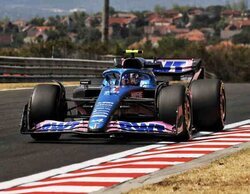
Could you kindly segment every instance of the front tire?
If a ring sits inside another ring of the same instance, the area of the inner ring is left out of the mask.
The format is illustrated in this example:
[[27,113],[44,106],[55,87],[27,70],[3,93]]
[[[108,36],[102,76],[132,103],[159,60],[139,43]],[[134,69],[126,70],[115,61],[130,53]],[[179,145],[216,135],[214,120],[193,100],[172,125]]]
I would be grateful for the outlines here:
[[159,93],[157,103],[158,103],[158,107],[159,119],[164,122],[168,123],[172,125],[175,125],[177,130],[182,130],[177,136],[177,140],[180,141],[187,141],[191,139],[192,135],[192,115],[191,102],[188,94],[187,94],[185,86],[181,85],[175,85],[173,86],[163,87]]
[[[42,85],[37,85],[34,89],[32,96],[29,103],[29,122],[31,130],[36,124],[45,120],[52,120],[63,121],[67,112],[67,104],[65,100],[65,94],[59,85],[47,84],[40,84]],[[36,140],[56,140],[60,138],[61,134],[59,133],[50,133],[46,134],[40,133],[34,133],[30,135],[32,136],[31,137]]]

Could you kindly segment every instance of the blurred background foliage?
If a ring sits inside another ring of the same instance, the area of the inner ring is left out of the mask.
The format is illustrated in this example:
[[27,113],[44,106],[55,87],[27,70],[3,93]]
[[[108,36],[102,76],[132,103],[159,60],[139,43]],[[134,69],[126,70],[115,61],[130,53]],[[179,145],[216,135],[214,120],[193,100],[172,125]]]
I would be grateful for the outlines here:
[[[114,31],[108,43],[101,42],[100,22],[101,13],[96,13],[91,22],[90,26],[87,26],[85,20],[90,16],[84,12],[75,12],[68,16],[67,22],[63,22],[64,16],[55,16],[47,18],[35,17],[28,22],[28,25],[37,26],[53,26],[55,29],[46,31],[47,41],[38,38],[36,42],[26,43],[23,41],[26,34],[18,31],[15,26],[11,25],[7,18],[0,23],[0,33],[11,33],[13,37],[13,43],[8,47],[0,47],[0,55],[5,56],[39,57],[56,58],[77,58],[100,59],[99,56],[111,55],[116,56],[122,54],[122,51],[129,47],[132,43],[138,42],[147,36],[144,32],[144,27],[148,25],[147,17],[148,11],[130,12],[138,18],[134,27],[122,28],[119,26],[112,26]],[[140,49],[144,50],[143,57],[148,58],[200,58],[203,60],[207,70],[215,74],[224,81],[231,82],[250,82],[250,28],[243,29],[240,33],[232,37],[232,44],[221,44],[220,31],[228,25],[227,21],[221,17],[221,11],[226,7],[218,6],[210,6],[205,9],[205,14],[195,17],[189,27],[190,30],[208,27],[214,30],[214,35],[207,37],[207,42],[191,42],[185,39],[179,39],[170,34],[161,37],[156,48],[149,39],[142,44],[136,49]],[[188,10],[192,7],[184,6],[174,5],[172,10],[176,10],[183,14],[183,18],[178,25],[181,29],[190,23],[188,16]],[[164,15],[166,8],[156,5],[154,11],[159,14]],[[231,5],[227,8],[241,10],[245,9],[243,4]],[[109,11],[111,16],[117,12],[112,6]],[[4,30],[1,26],[5,26]]]

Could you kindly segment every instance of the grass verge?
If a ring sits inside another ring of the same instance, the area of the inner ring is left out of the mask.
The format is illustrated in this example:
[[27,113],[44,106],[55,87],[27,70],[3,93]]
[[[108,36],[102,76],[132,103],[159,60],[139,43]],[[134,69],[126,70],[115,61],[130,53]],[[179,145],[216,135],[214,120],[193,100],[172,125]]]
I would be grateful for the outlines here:
[[218,194],[222,193],[229,194],[249,194],[250,188],[250,148],[247,148],[231,155],[217,160],[211,163],[210,165],[190,170],[184,173],[179,175],[175,175],[167,178],[163,181],[159,183],[132,190],[127,194],[152,194],[150,193],[161,194],[171,193],[178,194],[183,193],[187,194],[191,193]]

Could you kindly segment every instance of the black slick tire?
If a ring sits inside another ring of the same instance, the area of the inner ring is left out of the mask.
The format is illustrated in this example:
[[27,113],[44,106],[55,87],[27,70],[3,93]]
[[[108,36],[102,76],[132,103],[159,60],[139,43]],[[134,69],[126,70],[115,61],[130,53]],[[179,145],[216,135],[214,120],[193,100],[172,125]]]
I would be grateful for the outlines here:
[[[37,124],[42,121],[47,120],[52,120],[63,121],[65,117],[67,109],[67,105],[65,101],[65,96],[61,92],[60,86],[51,84],[42,84],[35,87],[29,103],[29,118],[30,128],[34,127]],[[51,133],[45,134],[41,133],[34,133],[30,135],[33,139],[41,141],[42,140],[56,140],[60,138],[61,134],[59,133]]]
[[[186,90],[185,86],[181,85],[172,85],[174,86],[163,87],[159,93],[157,100],[158,108],[159,119],[164,122],[168,123],[172,125],[175,125],[177,129],[181,127],[183,128],[182,132],[177,135],[177,141],[188,141],[192,136],[192,112],[190,99],[186,91]],[[178,113],[178,110],[181,110],[181,114]]]
[[207,79],[201,80],[194,81],[191,85],[192,100],[193,112],[193,121],[194,127],[198,130],[218,131],[223,130],[226,117],[226,99],[224,85],[221,80],[213,79]]

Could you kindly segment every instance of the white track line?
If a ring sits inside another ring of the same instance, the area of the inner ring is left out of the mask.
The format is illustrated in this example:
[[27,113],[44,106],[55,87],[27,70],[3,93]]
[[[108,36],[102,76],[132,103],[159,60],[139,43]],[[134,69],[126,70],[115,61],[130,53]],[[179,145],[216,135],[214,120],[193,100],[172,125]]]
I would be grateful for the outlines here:
[[143,156],[147,155],[156,154],[171,152],[176,151],[217,151],[225,148],[197,148],[187,147],[183,147],[185,148],[171,149],[166,150],[154,151],[144,152],[136,154],[134,155],[136,156],[140,156],[144,155]]
[[242,134],[246,133],[250,133],[250,126],[249,128],[245,128],[241,127],[243,128],[238,128],[231,130],[225,130],[221,132],[216,132],[216,135],[220,135],[225,134],[223,135],[227,134],[231,134],[238,133]]
[[[65,193],[63,192],[74,193],[83,193],[83,190],[85,194],[86,193],[97,191],[105,187],[103,186],[49,186],[45,187],[41,187],[26,189],[21,190],[21,193],[41,192],[51,192],[51,193],[55,192],[60,193],[60,192]],[[1,192],[0,190],[0,194],[20,194],[20,190],[16,190],[18,191],[11,191]]]
[[238,141],[242,143],[243,142],[250,141],[250,138],[221,138],[217,139],[214,140],[218,141]]
[[109,169],[99,170],[87,172],[82,171],[84,172],[71,173],[63,174],[53,177],[56,178],[63,178],[79,176],[89,175],[103,173],[119,174],[126,173],[145,173],[145,174],[154,172],[160,169],[158,168],[113,168]]
[[[70,172],[88,167],[97,165],[106,162],[114,160],[138,153],[152,149],[157,148],[163,147],[166,148],[163,142],[159,142],[158,144],[151,145],[133,149],[115,154],[110,155],[90,160],[80,163],[70,165],[55,169],[54,169],[40,173],[34,174],[29,176],[23,177],[0,183],[0,190],[1,190],[28,183],[34,182],[37,181],[51,177],[58,175],[64,174]],[[245,125],[250,124],[250,119],[247,120],[227,125],[224,129],[229,129],[241,126],[241,125]],[[224,141],[220,144],[220,142],[216,142],[218,146],[219,145],[225,145]],[[233,143],[229,145],[235,145],[237,142],[231,142]],[[190,142],[189,145],[188,144],[188,142],[185,146],[189,146],[190,146]],[[205,141],[203,144],[206,143]]]
[[212,142],[211,138],[210,140],[206,140],[197,142],[190,142],[192,143],[188,142],[186,143],[184,142],[180,144],[182,145],[174,145],[166,147],[159,147],[155,149],[158,150],[170,150],[174,148],[179,148],[195,146],[200,145],[206,145],[211,146],[222,145],[229,146],[236,145],[241,143],[243,142],[239,140],[241,139],[237,139],[233,138],[234,140],[238,140],[238,142],[227,142],[225,141],[229,139],[230,138],[224,138],[224,141],[226,142]]
[[223,137],[228,137],[232,136],[241,137],[250,137],[250,132],[249,130],[249,134],[245,133],[239,133],[229,134],[213,135],[205,137],[198,137],[193,140],[202,140],[211,139],[215,139]]
[[246,119],[248,120],[240,121],[235,123],[229,124],[224,127],[224,131],[225,130],[238,127],[242,125],[245,125],[250,124],[250,119]]
[[35,182],[22,185],[21,187],[36,186],[38,186],[50,184],[65,183],[76,182],[116,182],[118,183],[126,181],[132,179],[132,177],[108,177],[110,178],[104,177],[82,177],[78,178],[73,178],[69,180],[69,179],[56,180],[46,181]]
[[23,177],[0,183],[0,190],[6,189],[9,188],[23,184],[36,181],[55,176],[60,174],[64,174],[69,172],[81,169],[88,167],[97,165],[102,163],[120,158],[126,157],[126,156],[145,151],[151,149],[164,146],[166,145],[161,143],[142,147],[129,150],[115,154],[110,155],[90,160],[80,163],[78,163],[47,171],[35,174],[29,176]]
[[90,167],[85,169],[86,170],[92,170],[101,169],[110,168],[121,167],[125,165],[175,165],[184,163],[185,162],[169,161],[151,161],[147,162],[143,161],[138,161],[140,162],[134,162],[124,163],[118,164],[114,164],[99,166]]
[[250,126],[250,125],[246,125],[241,127],[239,128],[249,128]]
[[166,154],[158,154],[146,156],[140,156],[128,158],[123,158],[112,161],[113,162],[128,162],[137,160],[141,160],[155,158],[197,158],[202,156],[206,154],[191,154],[175,153],[168,153]]

